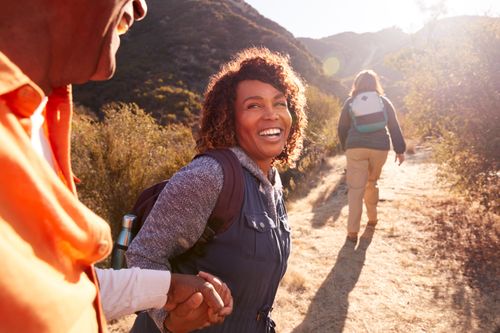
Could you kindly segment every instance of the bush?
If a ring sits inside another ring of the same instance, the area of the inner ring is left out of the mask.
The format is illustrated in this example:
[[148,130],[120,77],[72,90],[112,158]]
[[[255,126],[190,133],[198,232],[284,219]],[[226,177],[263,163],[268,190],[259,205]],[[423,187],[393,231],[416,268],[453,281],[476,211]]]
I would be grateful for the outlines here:
[[161,79],[156,82],[150,80],[145,83],[143,87],[135,91],[136,95],[135,101],[140,105],[162,125],[174,123],[181,123],[187,126],[191,126],[197,122],[201,109],[202,96],[183,87],[183,83],[179,82],[175,85],[159,85],[162,83]]
[[487,20],[465,27],[461,33],[449,34],[448,37],[432,40],[424,47],[406,51],[395,60],[396,65],[404,72],[409,94],[405,98],[406,107],[409,111],[408,120],[409,126],[423,137],[432,137],[436,143],[436,158],[442,164],[440,176],[453,180],[455,189],[467,193],[470,198],[479,200],[485,208],[499,212],[500,206],[499,200],[500,186],[500,124],[500,82],[498,74],[500,70],[500,23],[496,20]]
[[72,161],[74,172],[82,181],[77,187],[80,198],[84,203],[110,223],[114,238],[119,231],[122,217],[133,205],[139,193],[148,186],[162,179],[168,178],[179,168],[189,162],[194,155],[194,141],[189,128],[182,125],[159,126],[151,116],[146,114],[134,104],[112,103],[103,107],[104,120],[100,122],[87,115],[76,113],[73,122],[72,147]]
[[309,86],[306,92],[308,113],[308,126],[306,130],[306,137],[304,141],[302,154],[297,162],[296,167],[292,169],[288,169],[282,172],[282,180],[284,185],[287,190],[294,190],[294,185],[298,182],[309,172],[315,167],[320,165],[327,156],[335,152],[339,142],[337,135],[337,125],[340,114],[341,106],[340,102],[337,98],[322,92],[317,88],[313,86]]
[[[195,154],[193,136],[190,128],[181,124],[159,125],[152,115],[147,114],[135,104],[112,103],[103,107],[100,113],[104,115],[102,121],[97,120],[89,111],[81,107],[77,108],[73,122],[72,153],[72,161],[75,174],[82,180],[77,187],[80,198],[84,203],[110,223],[114,238],[120,230],[121,218],[133,205],[139,193],[145,188],[162,179],[168,178],[182,166],[188,163]],[[284,170],[283,181],[285,188],[290,189],[315,167],[321,164],[325,157],[334,152],[338,144],[336,126],[340,111],[340,103],[337,99],[320,91],[313,86],[307,90],[309,120],[303,152],[294,169]]]

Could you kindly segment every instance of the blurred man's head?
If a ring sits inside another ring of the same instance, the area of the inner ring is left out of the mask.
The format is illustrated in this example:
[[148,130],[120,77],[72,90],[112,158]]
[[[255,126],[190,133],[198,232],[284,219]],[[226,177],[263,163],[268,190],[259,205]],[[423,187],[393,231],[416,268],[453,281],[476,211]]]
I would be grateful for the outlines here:
[[[106,2],[114,2],[114,6],[108,9],[112,9],[112,15],[106,23],[105,29],[103,32],[104,38],[100,46],[100,54],[95,71],[90,80],[108,80],[114,73],[116,65],[116,55],[120,42],[119,36],[127,32],[134,22],[134,20],[140,20],[146,15],[146,5],[144,0],[133,0],[109,1]],[[94,0],[94,2],[102,1],[104,0]],[[92,26],[92,21],[90,21],[90,25]]]
[[47,93],[54,88],[73,83],[82,83],[92,80],[107,80],[114,74],[116,65],[116,55],[120,42],[120,35],[126,32],[135,20],[143,19],[147,10],[145,0],[14,0],[2,5],[0,32],[0,51],[4,53]]
[[[116,64],[116,53],[120,44],[120,35],[126,33],[135,20],[141,20],[146,15],[146,4],[144,0],[74,0],[70,1],[64,0],[66,11],[60,15],[66,15],[66,24],[59,26],[60,30],[55,32],[54,40],[58,40],[58,32],[62,33],[62,40],[56,45],[60,47],[67,43],[68,49],[62,51],[69,56],[67,65],[64,69],[68,77],[74,76],[69,83],[81,83],[91,80],[106,80],[114,75]],[[60,59],[63,64],[64,59]]]

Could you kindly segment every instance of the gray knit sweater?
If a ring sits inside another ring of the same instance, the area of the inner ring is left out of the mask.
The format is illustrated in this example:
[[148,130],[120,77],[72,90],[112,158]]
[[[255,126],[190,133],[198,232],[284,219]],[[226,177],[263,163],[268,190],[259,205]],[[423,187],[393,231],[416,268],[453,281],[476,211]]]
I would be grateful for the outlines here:
[[[199,238],[203,232],[209,217],[215,205],[223,184],[223,171],[217,161],[207,156],[203,156],[194,160],[173,175],[159,197],[139,233],[130,245],[126,255],[128,265],[143,268],[165,270],[170,269],[168,259],[184,252],[192,246]],[[266,177],[256,163],[251,159],[238,147],[230,148],[236,155],[244,168],[251,172],[261,182],[260,189],[267,196],[268,212],[273,220],[277,220],[276,204],[277,200],[282,194],[282,187],[279,175],[275,168],[271,168],[269,175]],[[166,315],[164,310],[151,310],[150,315],[160,327]]]

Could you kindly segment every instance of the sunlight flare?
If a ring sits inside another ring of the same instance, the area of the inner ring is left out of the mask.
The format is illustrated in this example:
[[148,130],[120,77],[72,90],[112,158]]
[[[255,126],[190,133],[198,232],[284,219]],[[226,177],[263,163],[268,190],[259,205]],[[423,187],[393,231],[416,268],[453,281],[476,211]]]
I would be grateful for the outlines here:
[[323,63],[323,70],[324,74],[328,76],[332,76],[336,74],[339,71],[340,67],[340,61],[337,57],[333,56],[329,56]]

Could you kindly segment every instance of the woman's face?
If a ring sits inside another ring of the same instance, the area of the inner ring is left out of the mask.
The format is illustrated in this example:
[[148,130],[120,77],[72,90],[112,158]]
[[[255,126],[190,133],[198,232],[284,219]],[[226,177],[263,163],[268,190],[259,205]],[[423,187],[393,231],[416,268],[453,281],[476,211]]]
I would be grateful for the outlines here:
[[285,95],[271,85],[257,80],[246,80],[240,82],[237,87],[236,93],[235,110],[235,126],[237,139],[240,146],[257,164],[266,175],[270,167],[273,159],[281,153],[287,141],[290,131],[292,123],[292,118],[288,108],[287,101]]

